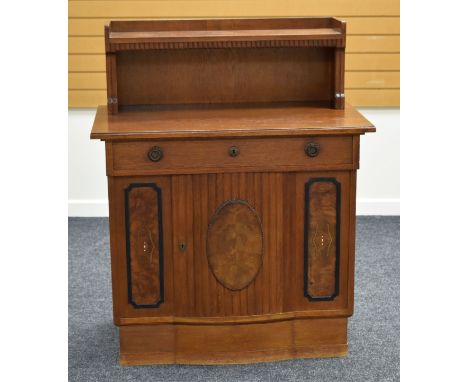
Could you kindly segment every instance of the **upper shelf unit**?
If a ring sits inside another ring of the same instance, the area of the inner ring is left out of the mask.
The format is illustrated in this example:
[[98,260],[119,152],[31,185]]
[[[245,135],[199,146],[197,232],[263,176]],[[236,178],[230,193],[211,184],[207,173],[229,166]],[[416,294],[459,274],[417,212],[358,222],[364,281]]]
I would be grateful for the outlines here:
[[105,36],[107,63],[108,108],[111,114],[140,106],[182,104],[302,102],[326,104],[341,110],[344,106],[344,53],[346,34],[346,23],[333,18],[285,18],[281,19],[237,19],[112,21],[105,28]]
[[143,49],[223,48],[242,47],[308,46],[344,46],[345,40],[345,23],[333,18],[305,18],[300,19],[240,19],[208,20],[186,20],[130,21],[112,21],[109,26],[108,51]]

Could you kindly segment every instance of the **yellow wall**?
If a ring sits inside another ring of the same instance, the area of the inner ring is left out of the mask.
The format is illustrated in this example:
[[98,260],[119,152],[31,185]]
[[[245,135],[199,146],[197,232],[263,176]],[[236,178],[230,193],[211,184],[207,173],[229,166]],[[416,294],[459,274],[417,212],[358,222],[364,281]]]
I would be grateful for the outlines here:
[[90,1],[69,1],[69,107],[92,107],[106,103],[106,86],[103,30],[106,23],[112,19],[178,18],[209,17],[251,17],[334,16],[347,21],[348,25],[345,84],[347,101],[356,106],[399,106],[399,0],[272,0],[268,1],[248,0],[127,0],[120,1],[107,0],[94,0]]

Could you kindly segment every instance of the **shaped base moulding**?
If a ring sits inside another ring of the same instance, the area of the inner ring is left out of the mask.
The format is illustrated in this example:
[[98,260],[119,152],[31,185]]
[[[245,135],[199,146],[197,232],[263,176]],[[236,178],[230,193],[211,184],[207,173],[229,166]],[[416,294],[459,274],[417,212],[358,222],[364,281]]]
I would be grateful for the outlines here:
[[318,319],[296,319],[277,322],[229,325],[189,325],[181,324],[139,325],[120,326],[120,364],[125,365],[176,364],[195,364],[202,365],[225,364],[244,364],[275,361],[299,358],[316,358],[346,356],[348,351],[347,338],[347,318],[323,318]]

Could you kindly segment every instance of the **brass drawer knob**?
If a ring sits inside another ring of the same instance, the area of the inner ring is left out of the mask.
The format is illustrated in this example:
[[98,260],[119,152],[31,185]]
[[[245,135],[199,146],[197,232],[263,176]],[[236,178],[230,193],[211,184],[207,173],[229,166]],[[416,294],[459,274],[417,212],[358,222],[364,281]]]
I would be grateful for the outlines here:
[[308,143],[305,147],[305,153],[310,157],[314,157],[318,155],[320,150],[320,148],[319,144],[311,142],[312,143]]
[[148,157],[151,161],[156,162],[160,161],[163,157],[163,151],[160,147],[154,146],[156,147],[152,147],[148,152]]
[[240,151],[238,147],[237,146],[234,146],[230,147],[228,151],[230,156],[233,157],[235,157],[239,155]]

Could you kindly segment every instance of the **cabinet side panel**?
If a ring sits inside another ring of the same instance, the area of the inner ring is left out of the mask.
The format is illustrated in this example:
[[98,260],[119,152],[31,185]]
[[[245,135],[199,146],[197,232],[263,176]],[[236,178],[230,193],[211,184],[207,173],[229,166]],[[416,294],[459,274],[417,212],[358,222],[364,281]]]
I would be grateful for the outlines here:
[[127,188],[125,197],[126,212],[126,230],[129,292],[129,302],[136,307],[158,307],[163,301],[163,276],[162,271],[163,267],[162,238],[161,232],[162,228],[161,216],[161,191],[155,184],[150,183],[146,184],[132,184]]
[[344,63],[345,57],[344,48],[335,48],[335,57],[334,90],[334,103],[335,109],[344,109],[345,105],[344,84]]
[[350,186],[349,209],[350,210],[349,217],[349,229],[348,238],[349,248],[348,271],[348,310],[350,315],[352,315],[354,310],[354,285],[355,263],[355,253],[356,209],[356,191],[357,171],[349,171],[350,182]]
[[121,302],[121,294],[122,286],[125,285],[125,265],[122,266],[122,258],[124,261],[124,246],[121,239],[119,241],[119,229],[123,228],[123,224],[118,224],[121,222],[120,217],[120,210],[124,210],[120,204],[115,191],[119,187],[115,185],[115,178],[109,175],[108,180],[109,215],[109,228],[110,240],[111,262],[112,290],[113,312],[113,319],[115,324],[119,325],[119,320],[122,314],[123,305]]

